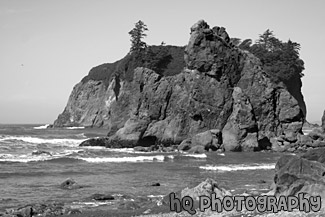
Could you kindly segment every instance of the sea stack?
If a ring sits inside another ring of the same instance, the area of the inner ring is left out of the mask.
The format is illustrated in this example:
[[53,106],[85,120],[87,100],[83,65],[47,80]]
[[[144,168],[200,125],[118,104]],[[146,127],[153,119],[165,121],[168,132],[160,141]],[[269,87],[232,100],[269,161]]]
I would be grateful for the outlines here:
[[[247,51],[242,50],[232,44],[225,28],[216,26],[211,29],[205,21],[200,20],[190,28],[190,38],[187,47],[163,46],[154,46],[150,49],[160,62],[159,68],[137,62],[139,58],[146,59],[145,53],[135,58],[134,54],[129,54],[121,60],[111,64],[106,64],[93,68],[87,76],[74,87],[65,110],[54,123],[54,127],[69,126],[103,127],[108,129],[107,147],[122,147],[151,146],[157,144],[168,146],[178,144],[185,140],[194,145],[207,144],[215,149],[223,149],[227,151],[254,151],[266,149],[281,150],[294,150],[298,148],[305,116],[303,97],[298,98],[293,95],[303,96],[299,87],[297,94],[291,94],[284,82],[275,82],[271,75],[266,72],[260,59]],[[196,136],[203,133],[211,136],[207,137]]]

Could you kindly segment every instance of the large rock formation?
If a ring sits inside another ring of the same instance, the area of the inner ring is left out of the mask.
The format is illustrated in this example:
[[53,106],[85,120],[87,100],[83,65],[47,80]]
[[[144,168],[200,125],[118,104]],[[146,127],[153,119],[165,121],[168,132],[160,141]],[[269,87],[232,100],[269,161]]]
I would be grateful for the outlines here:
[[[177,144],[186,139],[191,139],[197,143],[206,146],[205,142],[198,142],[196,134],[211,130],[222,133],[222,139],[218,139],[215,145],[222,143],[223,149],[231,151],[242,150],[247,151],[263,149],[271,146],[270,139],[274,137],[281,137],[282,141],[289,143],[297,142],[297,136],[302,133],[301,129],[304,121],[304,115],[296,99],[291,95],[283,84],[276,84],[264,70],[261,61],[253,55],[229,44],[229,37],[224,28],[215,27],[210,29],[207,23],[201,20],[191,28],[191,36],[185,51],[185,68],[177,73],[158,72],[145,67],[139,67],[128,74],[128,80],[121,70],[116,70],[105,82],[91,79],[76,85],[71,95],[67,106],[64,111],[55,122],[55,126],[77,125],[82,126],[103,126],[108,128],[110,137],[107,141],[108,147],[121,147],[148,146],[158,143],[166,145]],[[276,146],[283,146],[281,142],[275,140]],[[166,68],[170,67],[175,54]]]

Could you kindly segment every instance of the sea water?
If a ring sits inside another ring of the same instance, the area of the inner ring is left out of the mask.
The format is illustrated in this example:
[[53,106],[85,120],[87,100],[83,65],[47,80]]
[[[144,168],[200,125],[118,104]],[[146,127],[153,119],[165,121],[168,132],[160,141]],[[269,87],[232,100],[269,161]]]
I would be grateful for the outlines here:
[[[34,203],[61,202],[69,204],[73,207],[89,207],[105,205],[110,206],[110,202],[96,202],[90,199],[91,195],[98,193],[103,194],[111,194],[117,198],[128,194],[130,198],[137,196],[152,198],[159,197],[189,187],[193,187],[208,178],[214,179],[223,187],[234,193],[242,193],[246,191],[267,189],[273,180],[275,163],[282,154],[274,153],[222,153],[210,152],[202,154],[192,154],[177,152],[164,153],[160,152],[153,152],[149,153],[137,152],[132,149],[111,149],[100,147],[79,147],[80,143],[88,138],[105,136],[107,131],[103,129],[89,129],[75,128],[47,129],[45,125],[0,125],[0,211],[9,208]],[[68,178],[72,178],[83,188],[71,190],[60,189],[60,184]],[[159,182],[160,186],[153,187],[149,185]]]

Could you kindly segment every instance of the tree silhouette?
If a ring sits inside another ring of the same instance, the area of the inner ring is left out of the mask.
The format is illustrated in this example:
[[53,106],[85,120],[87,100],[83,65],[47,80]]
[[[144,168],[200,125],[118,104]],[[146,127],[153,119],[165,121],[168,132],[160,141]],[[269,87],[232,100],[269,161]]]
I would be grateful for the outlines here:
[[147,45],[142,39],[147,36],[144,32],[149,30],[148,29],[146,25],[143,21],[139,20],[136,24],[135,22],[135,26],[129,33],[131,37],[131,45],[130,52],[139,51],[147,47]]

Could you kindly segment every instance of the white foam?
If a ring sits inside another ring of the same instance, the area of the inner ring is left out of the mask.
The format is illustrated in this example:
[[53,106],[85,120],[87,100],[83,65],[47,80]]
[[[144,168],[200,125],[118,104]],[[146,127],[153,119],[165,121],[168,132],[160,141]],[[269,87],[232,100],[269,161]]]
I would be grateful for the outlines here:
[[35,127],[32,128],[36,129],[47,129],[50,125],[51,124],[47,124],[46,125]]
[[151,162],[155,161],[162,162],[166,159],[172,159],[175,157],[171,155],[167,156],[161,155],[156,155],[154,156],[143,156],[125,157],[111,157],[101,158],[99,157],[93,158],[75,157],[78,159],[86,161],[92,163],[112,163],[131,162]]
[[66,129],[72,129],[70,130],[79,129],[85,129],[85,127],[66,127]]
[[26,163],[31,162],[44,161],[61,158],[69,155],[73,153],[77,153],[81,151],[79,150],[63,150],[62,152],[54,153],[49,153],[52,155],[47,154],[33,155],[32,153],[28,154],[19,155],[7,154],[0,154],[0,162],[15,162]]
[[71,206],[70,204],[70,208],[75,209],[86,207],[97,207],[99,206],[111,204],[113,202],[107,201],[101,202],[95,201],[93,202],[73,202]]
[[229,171],[248,170],[270,170],[275,168],[275,164],[265,164],[249,165],[241,164],[238,164],[234,165],[222,165],[218,166],[212,165],[201,166],[198,168],[206,170],[220,171],[224,172]]
[[63,145],[73,146],[77,146],[82,142],[86,140],[87,139],[48,139],[35,137],[25,136],[5,136],[5,137],[0,139],[0,141],[13,140],[17,140],[29,143],[36,144],[43,144],[45,143]]
[[184,154],[184,156],[196,158],[202,158],[200,159],[204,158],[207,158],[207,155],[205,154]]

